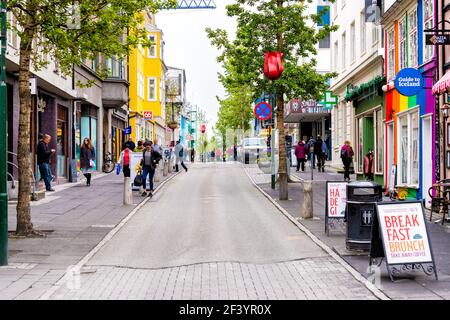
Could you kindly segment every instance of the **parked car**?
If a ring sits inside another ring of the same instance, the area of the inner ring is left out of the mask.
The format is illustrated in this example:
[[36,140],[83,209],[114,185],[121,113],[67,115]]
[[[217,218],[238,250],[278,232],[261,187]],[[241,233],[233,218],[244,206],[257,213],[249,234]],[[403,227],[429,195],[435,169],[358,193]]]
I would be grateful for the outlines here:
[[245,164],[249,164],[251,160],[253,162],[257,160],[262,152],[266,151],[267,147],[266,139],[257,137],[253,137],[249,138],[244,138],[238,150],[238,159]]

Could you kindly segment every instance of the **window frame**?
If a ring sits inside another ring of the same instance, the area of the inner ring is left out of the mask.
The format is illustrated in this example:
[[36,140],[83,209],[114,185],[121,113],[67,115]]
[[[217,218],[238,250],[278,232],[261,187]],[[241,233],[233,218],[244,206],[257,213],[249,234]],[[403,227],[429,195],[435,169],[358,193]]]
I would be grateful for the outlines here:
[[[387,79],[388,81],[392,80],[395,76],[395,32],[393,27],[389,28],[386,33],[387,39],[387,58],[386,56],[387,62]],[[391,55],[392,52],[392,57]]]
[[[412,10],[407,12],[408,30],[407,29],[408,36],[407,40],[408,46],[408,52],[407,56],[408,64],[409,67],[413,68],[417,67],[419,63],[418,58],[418,19],[417,8],[412,9]],[[415,26],[411,28],[411,24],[412,20],[411,17],[413,16],[414,13],[415,21]],[[412,36],[415,35],[415,41],[412,41]],[[412,47],[413,42],[415,44],[415,48]]]
[[365,11],[363,10],[360,14],[360,29],[361,33],[360,40],[360,53],[362,57],[366,52],[367,48],[367,26],[365,20]]
[[[147,100],[150,102],[156,102],[157,100],[157,78],[155,77],[148,77],[147,80]],[[153,90],[154,96],[152,99],[151,94]],[[154,81],[153,85],[152,85],[149,83],[153,80]],[[152,87],[152,91],[151,89]]]
[[[157,58],[157,35],[153,34],[151,35],[149,35],[149,40],[150,40],[155,43],[155,44],[148,47],[147,56],[149,58]],[[151,52],[154,51],[154,53],[152,56]],[[154,38],[153,39],[153,40],[150,39]]]
[[[423,10],[422,9],[423,19],[423,29],[433,29],[435,20],[434,15],[435,7],[434,0],[422,0],[422,4]],[[428,62],[434,58],[435,52],[435,46],[427,45],[425,39],[425,32],[423,31],[422,30],[423,34],[423,61],[424,63]],[[431,15],[427,17],[426,15],[427,11],[427,7],[426,3],[429,3],[431,6]],[[430,54],[428,57],[428,53]],[[426,24],[431,24],[429,25]]]
[[[420,110],[419,106],[415,106],[398,114],[397,117],[397,152],[398,156],[397,167],[398,165],[397,174],[397,186],[401,187],[418,188],[420,181],[420,157],[419,153],[420,137]],[[417,168],[416,173],[417,181],[412,181],[413,175],[413,158],[414,152],[413,129],[413,122],[412,120],[414,112],[416,114],[418,134],[416,142],[417,151],[416,149]],[[402,140],[403,136],[401,124],[403,119],[406,118],[407,128],[407,154],[405,160],[402,150]],[[406,162],[406,183],[403,179],[403,163]]]

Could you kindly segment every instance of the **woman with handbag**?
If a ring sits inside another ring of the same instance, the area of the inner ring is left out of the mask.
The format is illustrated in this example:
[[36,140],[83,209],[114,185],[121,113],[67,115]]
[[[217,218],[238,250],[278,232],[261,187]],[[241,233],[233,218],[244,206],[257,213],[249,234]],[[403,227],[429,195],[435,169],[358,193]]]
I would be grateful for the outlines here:
[[80,164],[81,170],[83,174],[86,178],[86,185],[90,187],[91,178],[91,174],[95,165],[94,161],[95,157],[95,150],[89,138],[85,138],[82,146],[80,152]]

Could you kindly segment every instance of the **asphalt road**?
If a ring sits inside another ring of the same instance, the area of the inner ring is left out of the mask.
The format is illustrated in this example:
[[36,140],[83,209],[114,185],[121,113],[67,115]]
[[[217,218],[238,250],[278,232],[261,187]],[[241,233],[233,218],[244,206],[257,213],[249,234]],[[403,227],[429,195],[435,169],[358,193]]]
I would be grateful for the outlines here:
[[261,194],[253,186],[240,165],[235,163],[192,164],[187,173],[183,172],[173,179],[157,194],[89,261],[87,265],[150,269],[156,269],[212,262],[234,262],[260,264],[283,262],[308,258],[327,257],[326,253],[315,244],[302,232],[288,220]]

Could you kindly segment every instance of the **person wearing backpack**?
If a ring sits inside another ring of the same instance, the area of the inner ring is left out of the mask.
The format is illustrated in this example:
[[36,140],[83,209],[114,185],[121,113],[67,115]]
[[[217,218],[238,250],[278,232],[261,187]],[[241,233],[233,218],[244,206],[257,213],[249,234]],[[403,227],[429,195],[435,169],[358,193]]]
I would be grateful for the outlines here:
[[340,151],[342,161],[344,165],[344,181],[350,181],[350,166],[353,160],[354,153],[349,140],[346,140],[344,144],[341,148],[341,153]]
[[120,157],[118,164],[119,165],[122,167],[122,171],[124,175],[124,177],[130,177],[130,165],[131,151],[128,146],[129,145],[126,145],[124,150],[121,152]]
[[188,170],[183,161],[184,155],[184,150],[183,146],[179,141],[176,142],[175,151],[176,161],[175,168],[177,173],[179,170],[178,163],[180,162],[182,167],[184,168],[187,173]]

